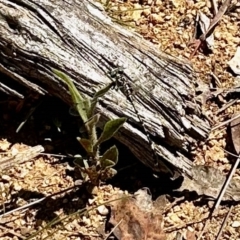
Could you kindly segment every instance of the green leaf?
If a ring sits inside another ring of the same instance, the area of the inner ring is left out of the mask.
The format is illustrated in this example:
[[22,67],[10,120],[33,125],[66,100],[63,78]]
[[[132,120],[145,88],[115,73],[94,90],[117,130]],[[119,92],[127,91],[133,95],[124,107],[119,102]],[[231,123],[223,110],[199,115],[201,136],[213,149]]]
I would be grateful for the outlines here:
[[97,91],[94,95],[91,101],[91,107],[88,109],[90,109],[88,113],[88,117],[91,117],[93,114],[95,110],[97,102],[98,102],[98,98],[103,96],[113,87],[115,83],[113,82],[111,83],[102,89],[101,88],[98,92]]
[[99,159],[102,170],[106,168],[108,168],[112,167],[117,164],[118,160],[118,155],[119,155],[117,147],[115,145],[113,146],[106,151],[103,155],[103,156],[99,157],[101,158]]
[[90,140],[83,138],[81,138],[77,137],[77,139],[81,145],[89,155],[90,154],[93,152],[93,146]]
[[96,126],[100,118],[100,114],[98,114],[100,113],[96,114],[88,120],[86,124],[85,124],[87,128],[92,129],[95,127],[96,129]]
[[112,82],[110,84],[105,87],[101,89],[97,92],[94,94],[93,99],[96,99],[105,95],[115,84],[116,83]]
[[84,100],[84,104],[86,111],[86,113],[88,113],[90,108],[91,108],[91,100],[87,97],[85,97]]
[[104,169],[113,167],[115,164],[114,162],[108,159],[104,159],[101,163],[101,168]]
[[124,118],[120,118],[112,120],[111,120],[106,123],[105,125],[102,133],[94,147],[94,148],[98,145],[99,145],[103,142],[108,140],[109,139],[114,136],[114,135],[119,129],[126,121],[128,119]]
[[88,167],[89,167],[87,161],[86,163],[86,159],[85,159],[80,155],[75,155],[74,158],[74,162],[73,160],[74,165],[75,165],[81,169]]
[[83,122],[87,122],[88,119],[87,114],[88,110],[89,110],[88,106],[90,105],[88,102],[87,98],[83,98],[80,93],[75,86],[72,79],[64,73],[56,69],[52,68],[53,73],[54,73],[67,84],[72,98],[73,102],[76,106],[78,112],[83,121]]

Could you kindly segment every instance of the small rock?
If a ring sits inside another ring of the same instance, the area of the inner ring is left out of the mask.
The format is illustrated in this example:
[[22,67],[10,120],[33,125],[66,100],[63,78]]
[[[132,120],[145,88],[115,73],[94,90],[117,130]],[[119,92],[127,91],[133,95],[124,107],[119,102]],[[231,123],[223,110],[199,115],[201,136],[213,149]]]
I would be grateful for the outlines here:
[[6,139],[3,139],[2,141],[1,139],[0,150],[5,151],[7,151],[11,145]]
[[75,181],[74,184],[76,186],[81,186],[83,183],[84,182],[80,179],[79,179]]
[[82,220],[85,225],[90,226],[91,224],[91,220],[88,218],[85,217],[87,216],[83,216]]
[[180,218],[175,214],[171,214],[173,215],[169,216],[172,221],[176,223],[178,223],[182,222]]
[[16,184],[14,184],[14,190],[16,191],[20,191],[22,188],[20,185]]
[[21,178],[23,178],[30,172],[26,169],[22,169],[19,176]]
[[13,146],[11,150],[12,156],[16,156],[19,152],[18,149],[17,149],[14,147]]
[[92,203],[96,202],[95,201],[95,199],[88,199],[89,204],[92,205]]
[[180,206],[176,205],[178,206],[174,206],[173,210],[174,212],[178,212],[182,210],[181,209]]
[[106,216],[109,212],[109,210],[103,205],[102,205],[98,207],[97,210],[99,213],[100,214],[103,216]]
[[11,177],[7,175],[2,175],[1,178],[6,181],[10,181],[11,179]]
[[240,221],[235,221],[232,223],[232,227],[236,228],[239,227],[240,227]]
[[194,229],[190,226],[188,226],[187,229],[188,231],[193,232],[194,232]]
[[25,227],[23,227],[19,230],[21,230],[21,234],[24,235],[30,234],[33,230],[33,229]]

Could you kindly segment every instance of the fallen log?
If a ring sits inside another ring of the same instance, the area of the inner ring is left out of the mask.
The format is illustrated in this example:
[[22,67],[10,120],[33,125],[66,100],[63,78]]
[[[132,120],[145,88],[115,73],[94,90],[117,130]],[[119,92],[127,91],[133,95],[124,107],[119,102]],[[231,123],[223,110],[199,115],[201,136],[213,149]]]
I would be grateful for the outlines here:
[[192,162],[190,152],[197,142],[206,138],[209,131],[209,122],[203,118],[200,105],[195,100],[195,86],[198,81],[191,66],[185,61],[177,59],[160,52],[157,47],[145,40],[140,36],[112,22],[103,9],[89,0],[73,1],[69,2],[62,0],[54,1],[42,0],[41,4],[26,0],[0,0],[0,72],[12,80],[1,79],[0,90],[6,93],[23,99],[26,93],[22,86],[36,94],[43,95],[54,95],[71,105],[71,99],[65,84],[53,74],[51,69],[55,68],[64,72],[70,76],[81,93],[91,97],[95,92],[113,81],[109,75],[112,71],[116,71],[120,66],[123,70],[122,74],[132,88],[134,103],[154,143],[156,152],[158,156],[159,166],[155,165],[148,140],[134,111],[133,107],[121,90],[113,89],[100,100],[97,110],[101,115],[102,126],[109,119],[126,116],[129,120],[120,131],[116,134],[116,138],[130,149],[140,161],[157,172],[169,170],[161,166],[163,161],[172,170],[171,175],[176,169],[191,175]]

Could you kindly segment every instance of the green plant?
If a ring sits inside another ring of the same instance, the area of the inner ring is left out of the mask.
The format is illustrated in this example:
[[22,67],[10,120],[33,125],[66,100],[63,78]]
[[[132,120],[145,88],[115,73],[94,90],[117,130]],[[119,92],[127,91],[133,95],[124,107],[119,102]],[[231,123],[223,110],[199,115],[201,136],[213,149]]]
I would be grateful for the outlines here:
[[112,168],[117,164],[118,158],[118,150],[115,145],[111,147],[107,150],[101,156],[99,152],[100,145],[114,136],[114,135],[126,121],[126,118],[121,118],[110,120],[106,123],[102,132],[98,138],[96,128],[100,118],[100,113],[95,114],[95,111],[98,100],[102,96],[113,87],[113,82],[99,91],[95,93],[92,99],[89,98],[83,95],[78,91],[73,82],[72,79],[62,72],[55,69],[51,70],[62,80],[66,83],[68,87],[74,104],[79,115],[83,121],[86,133],[86,137],[82,138],[80,137],[76,138],[85,150],[87,154],[86,159],[79,155],[75,158],[74,162],[80,170],[82,176],[85,181],[89,180],[94,185],[98,185],[103,182],[112,177],[116,174],[116,170]]

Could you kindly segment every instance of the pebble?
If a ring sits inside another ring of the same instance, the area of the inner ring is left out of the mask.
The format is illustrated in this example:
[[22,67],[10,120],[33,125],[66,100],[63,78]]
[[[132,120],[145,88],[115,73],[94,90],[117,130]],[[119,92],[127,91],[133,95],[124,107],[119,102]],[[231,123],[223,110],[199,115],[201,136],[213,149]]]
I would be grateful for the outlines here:
[[95,199],[88,199],[89,204],[92,205],[95,201]]
[[22,188],[20,185],[16,184],[14,184],[14,190],[16,191],[20,191]]
[[175,214],[170,215],[169,217],[171,220],[172,221],[175,223],[179,223],[182,222],[181,219]]
[[1,176],[2,180],[9,181],[11,180],[11,177],[7,175],[3,175]]
[[99,206],[97,209],[98,213],[102,215],[102,216],[106,216],[109,212],[109,210],[103,205]]
[[240,227],[240,221],[235,221],[232,223],[232,227],[235,228]]

